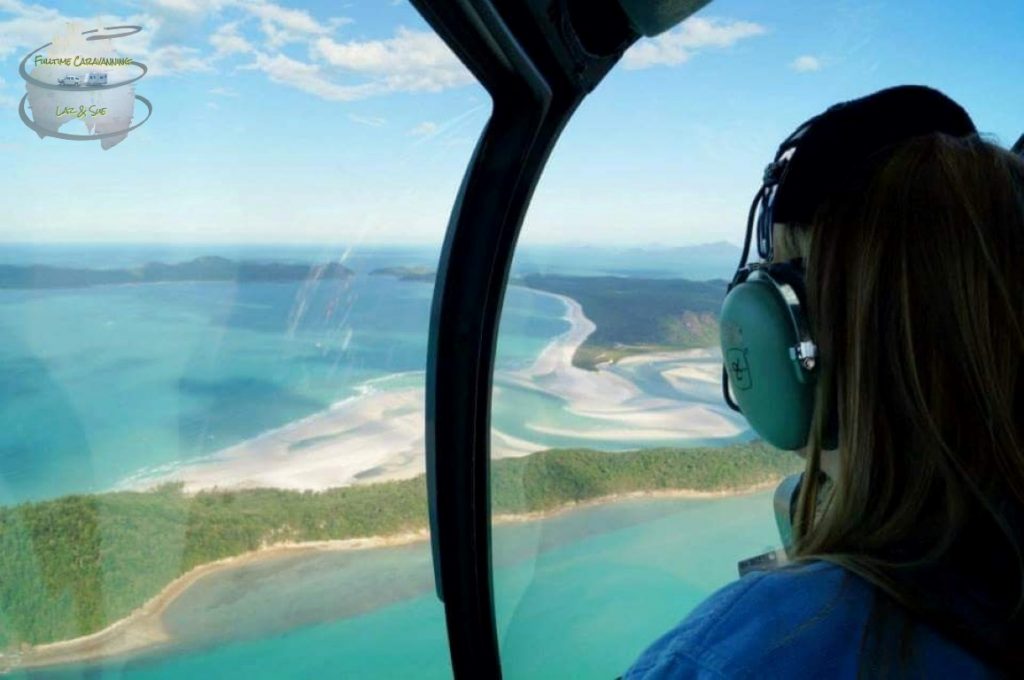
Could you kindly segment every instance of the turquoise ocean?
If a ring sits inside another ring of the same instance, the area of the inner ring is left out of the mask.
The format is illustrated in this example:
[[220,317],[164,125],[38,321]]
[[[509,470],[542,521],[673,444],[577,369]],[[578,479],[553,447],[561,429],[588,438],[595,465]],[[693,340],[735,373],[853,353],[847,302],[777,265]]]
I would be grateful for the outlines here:
[[[395,248],[362,252],[233,248],[53,247],[0,247],[0,262],[89,267],[120,267],[213,254],[242,259],[300,261],[341,260],[357,273],[350,280],[291,283],[175,283],[66,290],[0,291],[0,479],[0,505],[117,488],[140,477],[163,472],[372,391],[422,384],[432,286],[369,273],[379,267],[411,265],[433,266],[436,252]],[[495,540],[496,581],[503,650],[511,677],[613,677],[644,645],[686,613],[700,599],[735,576],[735,562],[774,542],[769,499],[763,494],[728,499],[633,501],[572,511],[544,521],[498,527]],[[444,677],[449,675],[442,608],[434,595],[427,546],[417,546],[270,560],[204,579],[172,605],[164,621],[177,642],[173,647],[94,665],[33,673],[33,677],[376,677]],[[507,293],[499,348],[499,371],[529,366],[553,339],[569,328],[562,300],[515,286]],[[505,384],[492,420],[506,434],[521,436],[525,413],[542,414],[565,431],[587,426],[550,394]],[[607,257],[619,270],[609,270],[600,259],[571,273],[630,273],[629,257]],[[633,272],[686,276],[685,262],[659,269],[637,255]],[[516,264],[520,271],[548,271],[556,257],[544,253]],[[544,445],[580,445],[552,435]],[[626,448],[651,442],[619,442],[598,448]]]
[[[768,493],[709,500],[635,500],[569,512],[541,522],[496,527],[495,538],[497,615],[505,675],[510,678],[613,678],[622,672],[648,644],[671,628],[707,595],[735,578],[737,560],[758,553],[775,540]],[[110,659],[105,664],[24,674],[20,677],[72,680],[88,678],[174,679],[179,678],[451,678],[442,607],[433,592],[429,553],[425,544],[352,553],[330,553],[311,558],[282,558],[205,578],[181,597],[167,613],[166,625],[181,642],[177,647],[128,659]]]

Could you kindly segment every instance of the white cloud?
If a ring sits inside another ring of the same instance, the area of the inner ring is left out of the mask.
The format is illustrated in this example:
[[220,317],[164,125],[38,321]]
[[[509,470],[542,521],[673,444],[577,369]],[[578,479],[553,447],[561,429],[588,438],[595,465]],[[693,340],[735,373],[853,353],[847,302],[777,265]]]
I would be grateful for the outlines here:
[[792,69],[798,72],[813,72],[821,70],[823,65],[820,59],[812,55],[803,55],[796,58],[790,65]]
[[334,82],[323,73],[319,65],[298,61],[281,54],[270,56],[259,52],[254,63],[240,68],[258,70],[264,72],[272,82],[292,87],[320,97],[329,101],[353,101],[369,97],[380,92],[379,87],[372,82],[359,85],[342,85]]
[[263,71],[273,82],[296,88],[330,101],[352,101],[398,92],[436,92],[474,82],[472,76],[436,34],[399,28],[393,38],[383,40],[338,42],[326,36],[312,40],[310,52],[311,62],[304,62],[280,53],[272,54],[257,51],[255,62],[241,68]]
[[[128,16],[107,16],[78,19],[24,0],[0,0],[0,59],[13,54],[21,54],[51,41],[56,31],[70,21],[79,21],[83,26],[137,24],[145,27],[144,31],[116,42],[117,51],[147,64],[151,76],[212,72],[219,60],[246,54],[250,63],[241,67],[262,72],[273,82],[295,88],[330,101],[352,101],[399,92],[437,92],[471,83],[474,79],[443,42],[431,32],[398,28],[392,37],[378,40],[338,41],[334,31],[352,21],[342,16],[321,20],[305,10],[290,8],[269,0],[138,0],[145,13]],[[196,42],[171,39],[185,27],[197,27],[217,18],[212,34],[189,33]],[[308,59],[280,50],[293,42],[308,50]]]
[[0,0],[0,11],[12,15],[12,18],[0,20],[0,60],[16,52],[27,52],[51,41],[59,28],[63,26],[61,14],[55,10],[35,5],[28,5],[17,0]]
[[436,122],[426,121],[417,125],[409,131],[409,134],[413,136],[430,137],[438,134],[441,128]]
[[325,34],[330,30],[319,23],[305,10],[290,9],[274,3],[261,1],[250,1],[241,5],[248,13],[264,21],[271,22],[285,30],[300,34]]
[[352,122],[371,127],[381,127],[385,125],[387,121],[383,117],[367,116],[363,116],[355,114],[349,114],[348,117]]
[[9,14],[10,18],[0,19],[0,59],[16,52],[20,55],[52,41],[54,37],[71,22],[86,28],[98,26],[129,25],[140,25],[146,28],[141,32],[117,41],[116,48],[119,52],[143,62],[149,67],[148,75],[156,77],[180,73],[208,71],[210,67],[199,49],[171,44],[156,47],[155,36],[159,33],[162,22],[160,17],[149,15],[136,15],[126,16],[104,15],[87,19],[64,15],[55,10],[15,0],[0,0],[0,11]]
[[151,0],[151,4],[158,10],[167,10],[173,12],[188,14],[200,14],[217,11],[230,4],[232,0]]
[[244,54],[254,52],[254,47],[250,42],[238,33],[238,22],[230,22],[219,27],[209,38],[209,42],[216,50],[216,57],[222,57],[234,54]]
[[162,76],[201,72],[208,72],[213,70],[206,59],[198,49],[173,45],[169,45],[147,51],[146,58],[146,63],[149,69],[147,76]]
[[229,88],[220,87],[216,87],[209,90],[209,93],[212,94],[225,97],[235,97],[239,96],[237,92]]
[[327,37],[314,41],[313,55],[334,67],[353,74],[374,78],[378,89],[384,92],[439,91],[472,83],[473,77],[442,40],[432,32],[415,31],[400,27],[392,39],[339,43]]
[[[10,96],[5,93],[0,93],[0,106],[7,108],[16,106],[19,102],[18,98]],[[4,78],[0,76],[0,91],[6,87],[6,82]]]
[[695,53],[704,49],[730,47],[743,39],[763,34],[767,31],[766,27],[753,22],[703,18],[697,17],[686,20],[678,27],[655,38],[639,42],[626,53],[623,60],[625,67],[631,69],[641,69],[657,66],[674,66],[684,63]]
[[478,125],[480,121],[473,122],[477,113],[483,109],[484,105],[478,104],[451,118],[441,123],[436,123],[432,121],[425,121],[415,126],[409,131],[409,135],[419,137],[414,145],[437,142],[446,147],[463,145],[466,140],[473,138],[469,128],[479,129]]
[[[4,92],[0,92],[0,107],[7,108],[12,108],[18,105],[19,101],[19,98],[14,96],[9,95]],[[0,90],[3,90],[6,86],[6,81],[0,76]]]
[[[330,35],[336,28],[351,23],[351,19],[344,17],[333,17],[322,23],[306,10],[290,8],[268,0],[144,0],[156,14],[197,19],[219,14],[229,9],[234,11],[235,16],[245,21],[254,20],[258,23],[268,48],[278,49],[290,43],[306,41],[311,37]],[[234,49],[224,53],[243,52],[241,43],[233,40]]]
[[351,23],[351,19],[340,17],[331,18],[325,23],[318,22],[308,11],[288,8],[265,0],[237,0],[241,8],[249,15],[259,20],[261,28],[266,38],[267,47],[278,49],[289,43],[306,41],[311,38],[329,36],[337,27]]

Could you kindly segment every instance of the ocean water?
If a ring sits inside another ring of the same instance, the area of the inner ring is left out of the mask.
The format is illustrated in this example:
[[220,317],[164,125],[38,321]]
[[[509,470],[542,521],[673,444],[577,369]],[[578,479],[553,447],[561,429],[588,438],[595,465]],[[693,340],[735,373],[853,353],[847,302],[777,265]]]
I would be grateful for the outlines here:
[[[622,672],[649,643],[676,624],[705,596],[736,578],[736,561],[760,552],[776,540],[768,493],[704,500],[631,500],[572,511],[541,521],[495,528],[495,581],[500,642],[505,673],[508,678],[611,678]],[[442,606],[433,594],[428,547],[423,543],[403,547],[302,557],[286,557],[211,576],[183,595],[166,614],[168,628],[180,641],[178,647],[93,665],[14,675],[42,679],[110,678],[114,679],[340,677],[451,678]]]
[[[34,246],[0,247],[0,262],[30,262],[89,267],[124,267],[154,260],[179,261],[210,253],[246,259],[313,261],[340,258],[358,273],[351,280],[290,283],[180,283],[41,291],[0,290],[0,505],[73,493],[102,491],[203,458],[236,443],[371,392],[423,385],[431,285],[368,274],[380,266],[433,265],[437,254],[417,248],[339,253],[308,249]],[[544,521],[499,527],[495,533],[497,612],[508,677],[613,677],[646,645],[715,588],[734,578],[736,560],[761,551],[775,540],[769,498],[763,495],[717,500],[632,501],[570,512]],[[111,678],[449,677],[443,610],[434,596],[428,546],[420,544],[398,548],[275,559],[204,579],[172,605],[165,620],[177,646],[103,663],[34,673],[31,677]],[[506,297],[499,348],[499,371],[527,368],[551,341],[569,328],[564,303],[550,296],[512,286]],[[552,446],[580,446],[571,435],[540,434],[525,422],[559,431],[585,431],[596,422],[566,410],[563,400],[542,390],[512,384],[498,377],[493,423],[503,433]],[[648,395],[672,396],[655,372],[633,376]],[[576,262],[573,274],[608,274],[611,256]],[[709,443],[694,441],[585,442],[600,448],[620,449],[643,445]],[[542,271],[558,257],[547,253],[519,269]],[[652,270],[638,257],[619,265],[647,275]]]
[[[288,283],[174,283],[51,291],[0,291],[0,463],[0,504],[108,489],[141,472],[165,469],[202,457],[374,389],[396,388],[423,381],[431,289],[428,284],[360,274],[347,281]],[[527,366],[551,339],[567,329],[564,306],[559,300],[515,287],[508,293],[505,313],[510,331],[500,338],[503,367]],[[381,382],[381,378],[414,373],[408,381]]]
[[[342,261],[358,273],[350,280],[285,283],[185,282],[63,290],[0,290],[0,463],[0,505],[49,498],[70,493],[99,492],[173,471],[177,467],[368,392],[423,385],[432,285],[368,274],[378,267],[409,265],[432,266],[438,255],[429,249],[396,247],[363,251],[304,248],[145,246],[1,246],[0,263],[29,263],[98,268],[134,266],[149,261],[176,262],[211,253],[241,259],[307,262]],[[599,429],[607,424],[571,412],[556,394],[504,382],[500,372],[528,367],[546,345],[569,328],[564,303],[551,296],[512,285],[503,310],[493,423],[502,433],[551,447],[588,445],[614,450],[660,445],[700,445],[710,441],[674,439],[600,442],[564,434]],[[555,256],[548,249],[517,264],[520,270],[545,271]],[[587,273],[606,273],[607,253],[587,270],[585,261],[573,266]],[[642,257],[624,258],[621,267],[642,269]]]

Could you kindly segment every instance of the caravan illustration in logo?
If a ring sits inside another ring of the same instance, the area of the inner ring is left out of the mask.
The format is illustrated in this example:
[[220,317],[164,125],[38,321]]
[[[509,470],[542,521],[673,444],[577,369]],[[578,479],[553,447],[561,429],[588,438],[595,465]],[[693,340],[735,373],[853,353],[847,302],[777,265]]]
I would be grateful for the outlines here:
[[[136,34],[142,30],[142,26],[115,26],[83,31],[74,24],[68,24],[66,30],[51,42],[26,55],[20,66],[20,74],[26,83],[26,93],[18,107],[22,121],[42,138],[50,137],[71,141],[100,140],[103,149],[110,149],[124,140],[131,132],[147,122],[152,113],[152,102],[135,92],[135,84],[145,76],[148,70],[145,64],[117,54],[113,46],[114,40]],[[89,134],[75,134],[62,131],[62,127],[73,121],[83,122]],[[138,102],[147,110],[141,121],[136,122],[136,106]]]

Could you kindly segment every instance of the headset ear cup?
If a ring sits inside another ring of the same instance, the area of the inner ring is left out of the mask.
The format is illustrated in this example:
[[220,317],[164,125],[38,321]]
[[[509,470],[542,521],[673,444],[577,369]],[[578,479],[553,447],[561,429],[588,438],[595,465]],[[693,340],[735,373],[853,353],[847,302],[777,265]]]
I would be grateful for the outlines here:
[[815,381],[813,372],[807,372],[802,379],[795,361],[789,352],[801,341],[790,306],[797,300],[787,300],[784,291],[770,274],[756,270],[747,280],[736,285],[724,301],[721,314],[721,344],[729,381],[736,401],[753,429],[769,444],[784,450],[797,450],[807,445],[813,412]]
[[[777,282],[789,285],[797,295],[801,308],[807,310],[807,299],[803,260],[796,259],[789,262],[776,263],[765,268],[770,277]],[[838,445],[838,435],[839,431],[837,395],[833,392],[828,401],[824,430],[822,434],[822,447],[829,450],[836,449]]]
[[762,270],[776,283],[788,285],[795,293],[802,308],[806,309],[807,301],[803,263],[803,259],[797,259],[790,261],[770,264]]

